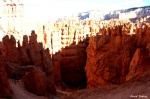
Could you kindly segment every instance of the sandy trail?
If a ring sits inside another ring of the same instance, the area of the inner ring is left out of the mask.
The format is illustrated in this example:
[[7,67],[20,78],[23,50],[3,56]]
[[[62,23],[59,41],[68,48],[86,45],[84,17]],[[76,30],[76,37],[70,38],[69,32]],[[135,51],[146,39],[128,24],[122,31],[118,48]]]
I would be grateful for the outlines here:
[[58,88],[57,90],[58,94],[56,96],[52,95],[48,96],[50,97],[38,96],[36,95],[27,91],[26,90],[24,87],[23,83],[24,82],[20,81],[15,84],[13,80],[11,79],[9,80],[10,84],[11,88],[12,88],[13,94],[13,99],[58,99],[62,96],[64,95],[67,96],[73,93],[67,91],[63,91]]
[[47,98],[48,97],[38,96],[27,91],[25,89],[23,85],[22,81],[20,81],[15,84],[13,80],[9,80],[11,88],[12,88],[13,94],[13,99],[49,99]]

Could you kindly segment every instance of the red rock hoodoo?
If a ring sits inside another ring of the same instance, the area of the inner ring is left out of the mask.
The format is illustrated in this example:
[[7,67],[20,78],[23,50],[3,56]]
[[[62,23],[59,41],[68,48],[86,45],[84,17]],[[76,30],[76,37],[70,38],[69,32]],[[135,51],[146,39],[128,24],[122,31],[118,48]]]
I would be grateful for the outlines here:
[[[9,83],[7,83],[8,79],[7,76],[11,78],[13,73],[17,73],[16,74],[20,80],[23,76],[23,81],[27,90],[38,95],[46,95],[47,91],[48,92],[55,94],[56,94],[56,90],[54,86],[54,77],[53,73],[52,60],[50,56],[49,49],[44,49],[42,43],[38,43],[37,40],[37,36],[35,32],[36,31],[32,31],[31,35],[29,38],[29,42],[28,40],[28,36],[25,35],[23,38],[23,43],[21,47],[19,40],[18,43],[19,44],[16,44],[16,40],[12,34],[10,37],[7,34],[3,39],[3,50],[1,50],[2,57],[6,60],[2,62],[6,65],[1,65],[3,66],[1,69],[1,74],[3,74],[2,79],[5,79],[6,83],[8,87],[5,86],[6,85],[0,84],[2,85],[6,87],[7,88],[3,88],[6,89],[8,88],[8,92],[6,93],[9,93],[10,87],[9,88]],[[7,90],[3,91],[6,92]],[[7,70],[6,71],[6,72],[3,71]],[[17,45],[18,47],[15,46]],[[7,75],[6,74],[7,71]],[[3,81],[2,82],[3,84]]]

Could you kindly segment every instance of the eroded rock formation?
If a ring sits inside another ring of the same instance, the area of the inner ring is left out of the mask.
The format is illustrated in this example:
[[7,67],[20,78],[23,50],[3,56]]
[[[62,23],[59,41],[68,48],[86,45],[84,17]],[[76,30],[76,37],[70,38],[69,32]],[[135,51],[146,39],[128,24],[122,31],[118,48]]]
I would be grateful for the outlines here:
[[[127,28],[121,30],[121,34],[119,31],[119,28],[116,28],[114,32],[113,30],[108,34],[111,34],[111,35],[104,35],[94,36],[90,37],[89,46],[88,44],[87,51],[87,58],[85,70],[86,71],[87,83],[87,88],[95,88],[99,86],[109,85],[114,84],[121,84],[146,71],[150,69],[150,65],[149,58],[150,60],[149,53],[149,30],[146,26],[142,28],[145,24],[135,29],[134,28],[135,34],[131,34],[130,31],[131,27],[125,27]],[[112,35],[113,34],[111,33],[117,33],[116,35]],[[127,22],[127,26],[131,26]],[[112,30],[113,28],[113,26],[112,25]],[[119,33],[115,32],[118,31]]]
[[[24,79],[23,80],[25,84],[26,89],[33,93],[37,94],[38,95],[44,95],[48,92],[55,94],[56,94],[56,90],[54,86],[54,77],[53,73],[52,60],[48,48],[46,49],[43,48],[43,44],[37,42],[37,36],[34,30],[31,33],[31,36],[29,37],[25,35],[23,38],[23,42],[22,47],[19,41],[18,42],[16,45],[16,39],[11,34],[10,38],[7,34],[3,39],[3,48],[2,53],[1,53],[5,60],[5,62],[4,60],[5,66],[2,67],[2,74],[4,74],[3,79],[6,75],[6,77],[5,81],[9,88],[9,86],[7,82],[8,79],[6,73],[7,71],[8,77],[10,77],[11,78],[14,72],[20,80],[24,75]],[[5,68],[6,72],[5,73],[3,68]],[[7,86],[6,88],[3,89],[7,89]],[[18,47],[15,46],[17,45]],[[2,83],[1,85],[3,85]],[[5,90],[4,92],[6,92]]]
[[6,53],[6,58],[7,58],[9,62],[16,63],[20,63],[20,55],[19,51],[16,47],[16,40],[12,34],[10,37],[10,39],[8,35],[6,35],[3,39],[3,44],[4,44],[6,51],[5,49]]

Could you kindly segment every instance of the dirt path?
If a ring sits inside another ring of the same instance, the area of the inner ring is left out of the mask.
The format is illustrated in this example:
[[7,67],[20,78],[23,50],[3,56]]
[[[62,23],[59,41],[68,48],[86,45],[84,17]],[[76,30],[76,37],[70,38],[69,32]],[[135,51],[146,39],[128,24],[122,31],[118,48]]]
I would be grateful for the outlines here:
[[9,80],[11,88],[12,88],[13,94],[13,99],[49,99],[47,97],[39,96],[33,95],[35,94],[30,93],[24,89],[23,83],[20,81],[19,82],[15,84],[13,81],[14,80]]
[[68,96],[72,94],[72,92],[66,91],[64,91],[58,88],[56,88],[57,90],[57,95],[56,96],[50,95],[49,98],[42,96],[38,96],[25,90],[24,86],[22,81],[20,81],[15,84],[13,80],[11,79],[9,80],[10,84],[11,88],[12,88],[13,94],[13,99],[58,99],[62,96]]

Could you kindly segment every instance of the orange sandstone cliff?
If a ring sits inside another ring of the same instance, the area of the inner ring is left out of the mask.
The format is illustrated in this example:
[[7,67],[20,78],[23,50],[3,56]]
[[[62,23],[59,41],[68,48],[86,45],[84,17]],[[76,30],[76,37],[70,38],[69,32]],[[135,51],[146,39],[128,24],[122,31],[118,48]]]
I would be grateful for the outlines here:
[[[87,52],[87,57],[85,70],[87,79],[87,88],[95,88],[101,86],[117,84],[121,84],[133,78],[138,75],[143,73],[148,70],[150,70],[150,66],[149,47],[150,42],[149,33],[150,28],[146,24],[144,28],[140,27],[135,28],[133,31],[135,31],[135,34],[131,34],[129,30],[133,28],[127,28],[123,29],[120,31],[117,27],[114,31],[112,26],[111,30],[110,35],[102,35],[94,36],[90,37],[89,44],[86,50]],[[115,33],[117,35],[111,35]],[[115,31],[119,31],[119,32],[117,32]],[[124,24],[127,25],[129,24]]]

